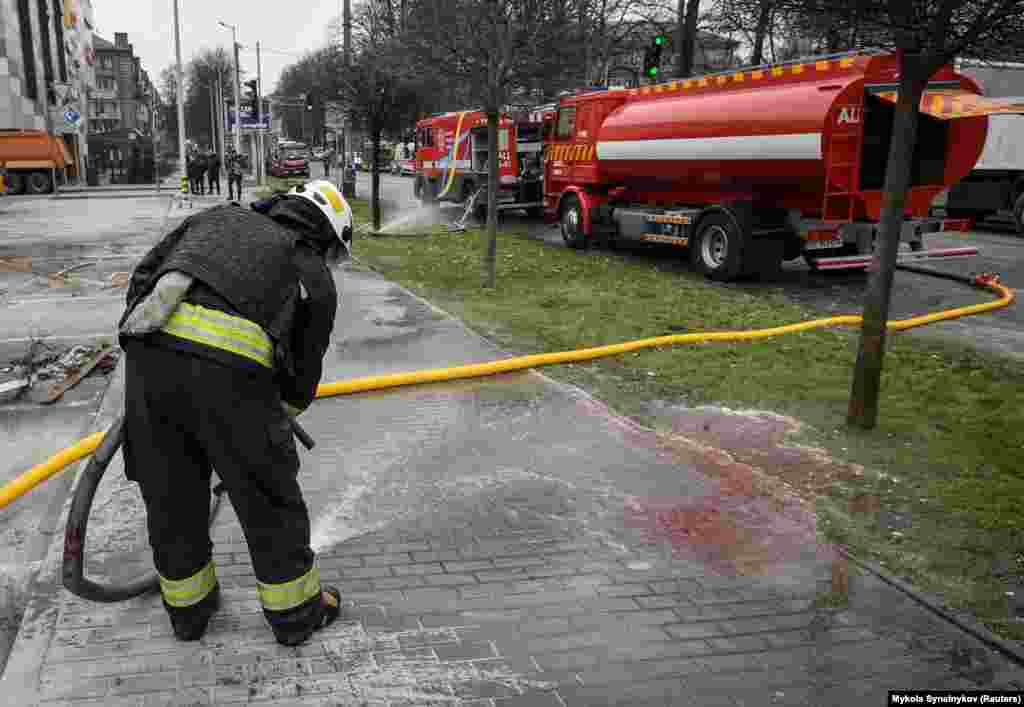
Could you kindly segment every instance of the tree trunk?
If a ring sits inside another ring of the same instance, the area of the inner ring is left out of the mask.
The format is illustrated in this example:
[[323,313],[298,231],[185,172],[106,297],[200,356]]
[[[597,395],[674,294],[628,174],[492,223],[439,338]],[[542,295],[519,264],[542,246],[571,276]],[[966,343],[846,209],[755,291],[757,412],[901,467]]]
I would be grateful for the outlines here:
[[497,210],[498,168],[498,134],[500,114],[497,109],[489,109],[487,113],[488,127],[488,176],[487,199],[487,249],[485,259],[485,287],[493,289],[496,285]]
[[380,182],[380,154],[381,128],[376,123],[372,127],[372,141],[373,151],[372,162],[371,197],[373,228],[375,233],[380,231],[381,223]]
[[768,31],[772,10],[771,4],[766,0],[762,0],[757,25],[755,31],[755,39],[752,57],[751,58],[751,64],[756,66],[764,63],[764,49],[765,41]]
[[862,330],[848,410],[848,424],[871,430],[877,423],[879,396],[887,325],[893,280],[900,241],[907,192],[912,178],[912,160],[917,138],[920,100],[927,80],[917,63],[905,59],[901,60],[899,93],[884,187],[883,207],[865,301]]
[[[699,0],[687,0],[684,22],[680,32],[679,46],[680,50],[679,63],[679,77],[685,78],[693,75],[699,4]],[[679,9],[682,10],[683,0],[679,0]]]

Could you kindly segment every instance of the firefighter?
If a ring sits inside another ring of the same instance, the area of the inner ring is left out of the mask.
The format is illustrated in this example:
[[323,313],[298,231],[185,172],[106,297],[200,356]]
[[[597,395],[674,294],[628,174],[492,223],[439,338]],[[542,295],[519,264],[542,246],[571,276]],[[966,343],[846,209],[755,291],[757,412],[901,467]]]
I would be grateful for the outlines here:
[[211,473],[215,468],[235,510],[247,540],[263,612],[279,644],[298,645],[339,617],[341,596],[336,588],[322,585],[311,546],[309,514],[297,480],[299,462],[288,415],[303,412],[314,400],[337,309],[337,291],[329,267],[348,255],[352,229],[351,210],[338,190],[327,181],[317,180],[246,208],[233,203],[212,207],[189,218],[162,239],[138,264],[130,281],[125,312],[119,323],[119,338],[126,357],[124,458],[126,478],[138,483],[146,507],[149,536],[164,605],[177,639],[198,641],[221,600],[208,529]]

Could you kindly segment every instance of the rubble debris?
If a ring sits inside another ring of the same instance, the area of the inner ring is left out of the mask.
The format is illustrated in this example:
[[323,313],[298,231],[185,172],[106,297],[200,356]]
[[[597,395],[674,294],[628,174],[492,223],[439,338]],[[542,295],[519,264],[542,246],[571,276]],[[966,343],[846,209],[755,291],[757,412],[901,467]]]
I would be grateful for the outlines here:
[[67,375],[64,380],[50,387],[47,397],[40,402],[44,404],[52,404],[61,398],[66,391],[72,388],[91,373],[104,359],[116,353],[116,349],[111,346],[103,349],[98,352],[82,347],[76,347],[76,349],[85,349],[88,353],[84,359],[79,356],[76,360],[78,365],[64,369]]
[[[0,369],[0,402],[10,402],[18,398],[40,381],[54,381],[41,397],[32,395],[33,401],[45,404],[56,402],[68,390],[95,371],[106,374],[116,367],[120,351],[118,347],[108,340],[96,345],[80,345],[61,351],[39,338],[32,342],[28,354]],[[22,381],[16,386],[11,380]]]
[[56,273],[49,274],[51,278],[63,278],[70,273],[95,264],[91,262],[83,262],[64,269]]
[[22,394],[31,384],[27,370],[22,366],[5,366],[0,371],[0,403],[6,403],[14,400]]
[[32,269],[31,265],[33,261],[28,257],[4,257],[0,259],[0,271],[17,272],[31,273]]
[[116,272],[111,274],[110,279],[110,287],[124,287],[129,284],[131,277],[131,273],[127,272]]

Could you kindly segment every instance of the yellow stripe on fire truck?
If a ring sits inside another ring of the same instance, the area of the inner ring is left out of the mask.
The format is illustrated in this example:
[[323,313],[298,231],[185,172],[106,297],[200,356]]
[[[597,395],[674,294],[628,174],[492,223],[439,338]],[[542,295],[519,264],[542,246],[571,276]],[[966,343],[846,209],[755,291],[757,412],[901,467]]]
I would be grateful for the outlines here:
[[596,152],[596,145],[592,144],[576,144],[574,145],[553,145],[546,148],[546,159],[550,161],[566,161],[570,162],[594,160]]

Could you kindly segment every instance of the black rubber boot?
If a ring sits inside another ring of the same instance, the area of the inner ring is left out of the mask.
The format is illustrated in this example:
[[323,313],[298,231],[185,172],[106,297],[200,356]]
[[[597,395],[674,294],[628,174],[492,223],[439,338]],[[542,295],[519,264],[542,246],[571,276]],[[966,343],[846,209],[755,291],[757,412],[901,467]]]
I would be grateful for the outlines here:
[[197,641],[204,635],[211,617],[220,608],[220,594],[218,584],[207,596],[196,605],[189,607],[173,607],[164,602],[164,606],[169,615],[176,639],[183,641]]
[[[324,585],[321,591],[321,596],[289,612],[286,617],[276,616],[273,621],[268,620],[278,643],[287,646],[297,646],[307,642],[314,632],[327,627],[336,621],[340,614],[340,592],[335,587]],[[325,599],[324,594],[329,595],[330,599]]]

